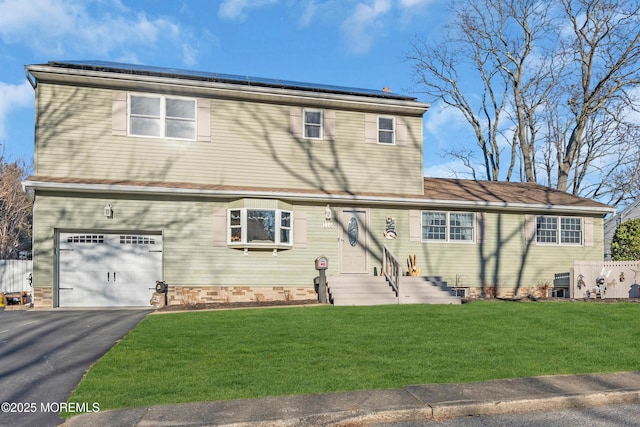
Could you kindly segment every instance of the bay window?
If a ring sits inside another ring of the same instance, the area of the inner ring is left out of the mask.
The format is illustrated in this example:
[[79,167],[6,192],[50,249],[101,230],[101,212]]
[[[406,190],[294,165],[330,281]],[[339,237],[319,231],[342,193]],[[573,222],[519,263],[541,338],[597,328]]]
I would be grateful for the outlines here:
[[230,245],[251,246],[266,246],[270,247],[280,245],[290,246],[292,243],[292,215],[291,211],[276,209],[263,209],[241,208],[239,209],[230,209],[228,212],[228,242]]

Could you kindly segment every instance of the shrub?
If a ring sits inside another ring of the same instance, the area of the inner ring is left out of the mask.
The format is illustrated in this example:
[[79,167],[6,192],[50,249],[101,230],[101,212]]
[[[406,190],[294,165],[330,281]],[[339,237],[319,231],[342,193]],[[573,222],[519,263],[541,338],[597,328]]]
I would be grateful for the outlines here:
[[617,261],[634,260],[640,259],[640,218],[626,221],[617,226],[611,245],[611,252],[613,260]]

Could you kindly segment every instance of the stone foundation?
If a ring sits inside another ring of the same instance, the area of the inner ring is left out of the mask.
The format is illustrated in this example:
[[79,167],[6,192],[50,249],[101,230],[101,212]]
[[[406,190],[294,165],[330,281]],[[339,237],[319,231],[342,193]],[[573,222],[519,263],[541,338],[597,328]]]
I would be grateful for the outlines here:
[[537,287],[522,287],[517,290],[514,288],[494,287],[478,288],[466,288],[466,298],[502,298],[509,299],[522,298],[530,296],[537,298],[543,298],[550,297],[552,292],[552,287],[539,286]]
[[[228,303],[245,302],[288,301],[317,300],[317,295],[312,287],[271,287],[231,286],[169,286],[168,296],[168,305],[193,305],[201,303]],[[552,287],[521,287],[517,293],[514,288],[492,287],[481,288],[477,287],[466,288],[466,298],[523,298],[530,295],[539,298],[551,297]],[[35,287],[33,291],[33,308],[53,308],[53,295],[52,288],[45,288]],[[150,306],[158,306],[150,301]]]
[[303,287],[262,287],[240,286],[169,286],[168,295],[168,305],[193,305],[201,303],[233,303],[240,302],[289,301],[316,300],[317,296],[313,288]]
[[33,287],[33,308],[53,308],[53,289],[51,288]]

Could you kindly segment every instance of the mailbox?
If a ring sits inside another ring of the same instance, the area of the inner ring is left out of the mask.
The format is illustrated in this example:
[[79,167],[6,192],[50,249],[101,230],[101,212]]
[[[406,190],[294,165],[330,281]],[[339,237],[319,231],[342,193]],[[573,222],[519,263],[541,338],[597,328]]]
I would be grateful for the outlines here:
[[[315,269],[319,271],[318,284],[317,290],[319,302],[323,303],[327,303],[327,290],[326,271],[328,268],[328,258],[325,256],[320,256],[315,259]],[[315,288],[315,282],[314,285]]]
[[318,270],[327,270],[328,268],[328,261],[327,257],[323,256],[320,256],[315,259],[315,269]]

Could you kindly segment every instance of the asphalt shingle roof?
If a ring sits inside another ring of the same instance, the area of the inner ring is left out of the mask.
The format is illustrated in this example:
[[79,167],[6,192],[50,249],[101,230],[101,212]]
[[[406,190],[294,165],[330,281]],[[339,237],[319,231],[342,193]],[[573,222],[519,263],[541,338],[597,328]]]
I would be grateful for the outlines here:
[[456,200],[476,202],[496,202],[524,204],[550,205],[606,208],[607,205],[588,199],[574,196],[568,193],[552,189],[535,183],[480,181],[471,180],[436,178],[425,178],[425,197],[440,200]]
[[28,178],[27,182],[79,185],[98,185],[118,187],[149,188],[157,188],[171,190],[179,189],[234,193],[274,193],[304,195],[315,195],[365,197],[385,199],[404,199],[413,203],[417,201],[432,202],[442,201],[478,203],[476,204],[511,205],[561,206],[569,208],[587,209],[592,208],[599,210],[613,209],[607,205],[589,199],[576,196],[533,183],[501,182],[438,178],[424,178],[424,195],[408,194],[404,195],[384,193],[366,192],[352,193],[348,191],[284,188],[248,187],[210,184],[171,182],[91,179],[33,176]]

